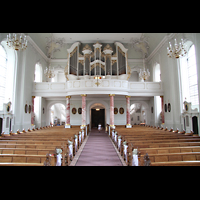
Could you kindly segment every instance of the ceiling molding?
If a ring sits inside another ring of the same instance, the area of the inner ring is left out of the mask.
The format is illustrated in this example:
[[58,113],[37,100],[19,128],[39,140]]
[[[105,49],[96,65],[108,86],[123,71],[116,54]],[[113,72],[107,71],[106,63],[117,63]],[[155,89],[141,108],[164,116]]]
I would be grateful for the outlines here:
[[143,59],[128,59],[128,63],[131,64],[139,63],[143,63]]
[[[177,35],[177,33],[172,33],[168,36],[165,36],[162,40],[152,52],[145,60],[145,61],[149,62],[153,57],[167,41],[171,39]],[[27,38],[30,43],[37,51],[45,60],[46,61],[48,62],[49,59],[48,58],[39,47],[32,39],[30,36],[27,36]],[[137,63],[143,62],[143,59],[128,59],[128,62],[132,64]],[[61,63],[66,63],[67,61],[67,59],[51,59],[51,62],[54,63],[60,62]],[[105,40],[104,42],[106,42]]]
[[37,51],[45,60],[47,63],[49,59],[48,58],[38,46],[32,39],[28,34],[27,39],[30,43]]
[[51,59],[51,63],[67,63],[68,59]]
[[152,59],[155,54],[161,49],[163,45],[165,45],[166,42],[171,39],[177,35],[177,33],[171,33],[169,36],[165,36],[157,46],[145,60],[148,62]]

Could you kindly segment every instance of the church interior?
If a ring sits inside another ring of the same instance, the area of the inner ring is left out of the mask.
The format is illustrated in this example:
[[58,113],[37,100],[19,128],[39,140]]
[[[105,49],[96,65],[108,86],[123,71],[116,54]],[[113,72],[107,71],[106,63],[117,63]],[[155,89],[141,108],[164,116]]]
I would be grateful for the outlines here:
[[139,166],[143,165],[150,166],[195,166],[200,165],[200,139],[199,128],[200,122],[199,118],[200,84],[200,33],[195,33],[0,33],[0,133],[0,165],[13,166],[46,166],[50,165],[63,166]]

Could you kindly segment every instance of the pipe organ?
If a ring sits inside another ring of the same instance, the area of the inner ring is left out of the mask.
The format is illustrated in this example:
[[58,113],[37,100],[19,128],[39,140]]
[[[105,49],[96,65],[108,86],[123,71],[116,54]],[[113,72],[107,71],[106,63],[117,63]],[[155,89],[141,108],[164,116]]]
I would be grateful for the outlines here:
[[130,68],[127,61],[127,53],[128,49],[126,49],[120,42],[115,42],[114,44],[116,48],[114,50],[109,44],[105,45],[106,44],[100,44],[99,42],[95,43],[92,47],[87,44],[81,49],[80,46],[82,46],[80,42],[77,42],[72,45],[70,49],[67,49],[68,53],[68,62],[65,68],[65,75],[67,80],[72,79],[81,79],[81,77],[89,78],[98,76],[107,78],[111,78],[111,77],[115,78],[128,79],[130,76]]

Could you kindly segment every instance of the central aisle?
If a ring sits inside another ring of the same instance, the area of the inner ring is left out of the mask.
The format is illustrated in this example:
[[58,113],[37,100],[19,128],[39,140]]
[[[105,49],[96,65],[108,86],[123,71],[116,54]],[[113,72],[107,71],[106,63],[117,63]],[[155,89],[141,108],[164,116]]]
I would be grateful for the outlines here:
[[78,160],[76,164],[76,166],[123,166],[115,150],[107,133],[103,130],[99,132],[97,129],[92,129],[88,139]]

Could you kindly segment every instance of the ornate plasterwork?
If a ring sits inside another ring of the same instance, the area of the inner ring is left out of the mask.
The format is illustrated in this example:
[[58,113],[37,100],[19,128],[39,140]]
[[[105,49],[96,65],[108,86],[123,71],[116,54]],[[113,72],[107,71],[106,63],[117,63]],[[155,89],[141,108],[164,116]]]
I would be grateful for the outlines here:
[[65,39],[63,38],[58,38],[46,37],[46,45],[47,53],[47,57],[50,58],[50,57],[53,58],[53,53],[58,52],[56,51],[61,51],[59,50],[63,47]]
[[84,52],[84,50],[88,50],[92,51],[91,47],[90,47],[87,43],[83,49]]
[[139,39],[135,39],[131,38],[130,42],[133,48],[135,48],[136,51],[142,52],[145,56],[146,57],[148,56],[148,52],[149,46],[148,37],[145,37],[143,33]]
[[113,51],[112,47],[108,44],[104,47],[103,51],[104,50],[109,50]]
[[142,70],[143,68],[143,66],[139,66],[137,65],[131,68],[131,72],[136,71],[139,73],[141,68]]

